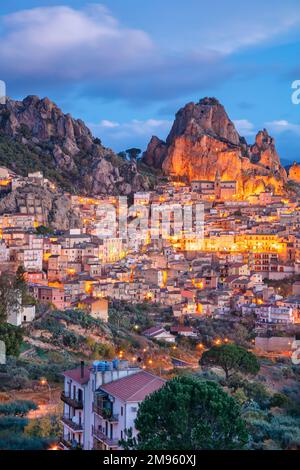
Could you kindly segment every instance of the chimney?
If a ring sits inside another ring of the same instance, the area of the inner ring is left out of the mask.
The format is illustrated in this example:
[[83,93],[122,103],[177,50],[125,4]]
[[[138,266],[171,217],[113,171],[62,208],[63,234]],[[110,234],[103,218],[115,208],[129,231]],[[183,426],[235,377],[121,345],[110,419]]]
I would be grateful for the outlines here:
[[80,366],[80,375],[82,379],[84,376],[84,361],[81,361]]

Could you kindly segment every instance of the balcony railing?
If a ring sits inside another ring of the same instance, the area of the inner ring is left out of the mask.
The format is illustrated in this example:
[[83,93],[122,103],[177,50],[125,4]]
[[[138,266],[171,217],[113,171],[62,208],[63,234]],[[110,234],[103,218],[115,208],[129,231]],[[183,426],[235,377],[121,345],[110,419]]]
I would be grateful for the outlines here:
[[82,449],[82,444],[79,443],[75,440],[71,441],[67,435],[61,435],[60,438],[60,443],[64,448],[71,449]]
[[63,423],[67,425],[67,426],[73,430],[78,432],[83,431],[83,423],[79,423],[75,422],[68,416],[63,415],[61,419]]
[[61,394],[61,400],[67,404],[75,409],[83,409],[83,401],[77,398],[73,398],[69,396],[66,392],[63,391]]
[[119,420],[119,414],[113,414],[111,410],[109,409],[107,409],[97,405],[96,403],[93,403],[93,411],[102,418],[112,423],[117,423]]
[[100,430],[96,428],[93,425],[92,430],[93,436],[100,441],[104,443],[111,448],[118,448],[119,446],[119,439],[111,439],[107,436]]

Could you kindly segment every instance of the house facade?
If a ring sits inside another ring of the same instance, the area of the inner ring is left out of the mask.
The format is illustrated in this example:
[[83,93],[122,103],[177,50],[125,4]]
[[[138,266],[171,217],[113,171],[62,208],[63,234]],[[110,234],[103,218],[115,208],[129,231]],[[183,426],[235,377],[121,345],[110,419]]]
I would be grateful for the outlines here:
[[61,440],[62,449],[82,448],[86,450],[122,450],[120,442],[126,438],[126,430],[131,429],[133,437],[137,435],[137,431],[135,427],[135,421],[140,403],[149,395],[160,388],[165,384],[165,380],[139,368],[129,366],[127,361],[115,360],[111,362],[95,361],[90,369],[81,364],[81,367],[64,373],[65,379],[64,391],[61,398],[64,403],[64,413],[62,418],[63,428],[63,434]]

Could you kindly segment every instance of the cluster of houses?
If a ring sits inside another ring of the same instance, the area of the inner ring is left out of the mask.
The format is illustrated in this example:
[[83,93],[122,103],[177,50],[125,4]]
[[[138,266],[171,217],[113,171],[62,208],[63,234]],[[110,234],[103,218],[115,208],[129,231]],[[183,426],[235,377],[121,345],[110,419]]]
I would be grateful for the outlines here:
[[[208,316],[224,318],[233,311],[244,315],[255,313],[258,324],[286,324],[299,322],[299,308],[300,296],[295,283],[294,292],[287,296],[269,285],[274,281],[296,279],[300,271],[300,207],[298,199],[263,193],[247,200],[238,200],[234,182],[221,182],[217,177],[215,182],[194,181],[190,184],[174,181],[160,181],[155,191],[134,194],[134,203],[139,207],[151,210],[152,204],[161,206],[162,212],[168,203],[177,202],[187,206],[201,201],[204,208],[204,238],[192,242],[181,233],[173,233],[168,237],[156,238],[122,237],[118,227],[115,236],[101,237],[103,226],[109,224],[105,211],[108,204],[116,209],[117,215],[121,211],[118,198],[112,196],[92,197],[68,195],[73,209],[80,218],[82,227],[63,232],[58,230],[49,235],[37,232],[37,222],[35,214],[7,213],[0,214],[0,272],[15,272],[19,264],[24,266],[30,293],[38,302],[52,304],[56,309],[81,308],[106,322],[108,317],[108,304],[112,299],[134,303],[151,302],[164,305],[172,311],[175,324],[185,316]],[[48,184],[41,173],[33,173],[26,178],[33,184]],[[31,321],[33,314],[23,312],[14,322]],[[0,179],[13,182],[15,178],[0,168]],[[209,191],[213,189],[218,191],[213,198]]]
[[[245,200],[238,197],[236,181],[223,181],[217,176],[215,181],[193,181],[189,184],[181,181],[162,179],[154,191],[134,194],[135,213],[145,214],[140,219],[146,229],[146,236],[123,236],[118,225],[115,234],[106,237],[101,235],[115,222],[113,211],[110,219],[107,215],[108,206],[116,209],[115,213],[119,217],[123,209],[118,198],[111,196],[91,197],[66,194],[80,221],[80,228],[48,234],[37,230],[39,221],[35,213],[1,213],[0,218],[0,274],[15,272],[20,264],[24,267],[30,294],[40,303],[51,304],[57,309],[78,308],[103,321],[108,321],[108,304],[113,301],[122,301],[135,304],[144,302],[163,305],[173,316],[169,330],[161,322],[141,333],[147,338],[172,343],[180,336],[197,339],[197,332],[192,326],[186,326],[185,318],[228,318],[234,314],[238,316],[255,316],[257,328],[263,329],[270,326],[282,328],[300,323],[300,239],[300,202],[297,197],[284,197],[265,192],[250,196]],[[119,449],[127,428],[132,428],[134,437],[137,433],[134,423],[139,405],[150,394],[164,385],[164,380],[124,361],[96,362],[91,365],[64,372],[65,383],[61,398],[64,403],[62,448],[105,449]],[[150,238],[149,213],[153,204],[164,212],[166,206],[173,203],[185,206],[201,203],[204,210],[203,238],[191,240],[175,229],[169,236]],[[0,191],[6,192],[27,184],[56,187],[38,172],[22,178],[0,167]],[[16,326],[35,319],[35,305],[24,305],[20,305],[7,319]],[[257,348],[272,349],[269,339],[259,336]],[[290,337],[275,341],[278,349],[291,343]]]

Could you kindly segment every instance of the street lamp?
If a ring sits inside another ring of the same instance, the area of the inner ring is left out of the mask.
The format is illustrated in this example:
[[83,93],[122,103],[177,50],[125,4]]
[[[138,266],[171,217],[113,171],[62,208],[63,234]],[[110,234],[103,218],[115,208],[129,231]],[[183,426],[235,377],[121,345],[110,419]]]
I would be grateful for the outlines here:
[[46,378],[42,378],[40,379],[40,383],[42,386],[46,386],[47,384],[49,391],[49,403],[53,402],[52,401],[51,392],[52,391],[50,385],[47,380]]
[[58,446],[56,445],[54,445],[52,446],[47,450],[53,451],[55,451],[59,450]]

